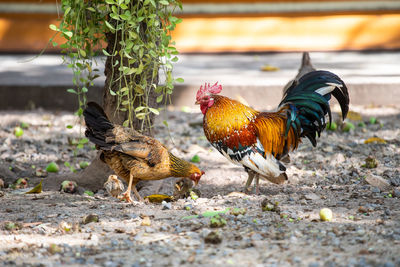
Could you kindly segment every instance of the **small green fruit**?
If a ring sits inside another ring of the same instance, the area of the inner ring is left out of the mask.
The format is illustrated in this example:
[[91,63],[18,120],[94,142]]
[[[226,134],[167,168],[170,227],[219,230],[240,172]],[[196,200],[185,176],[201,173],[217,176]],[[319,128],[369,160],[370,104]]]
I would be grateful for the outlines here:
[[353,124],[350,122],[345,122],[342,129],[344,133],[345,132],[349,132],[350,130],[354,130],[355,128],[354,124]]
[[200,157],[198,155],[194,155],[191,160],[191,162],[195,163],[199,163],[200,161]]
[[334,122],[330,122],[332,123],[327,123],[327,130],[333,131],[337,130],[337,124]]
[[197,193],[195,191],[191,190],[190,191],[190,196],[193,200],[197,200],[199,197]]
[[25,122],[21,122],[20,125],[20,127],[24,129],[28,129],[29,128],[29,124]]
[[21,137],[24,133],[23,129],[21,127],[17,126],[16,128],[15,126],[14,133],[16,137]]
[[48,164],[46,168],[46,171],[49,172],[57,172],[59,171],[59,167],[58,166],[55,162],[52,162]]
[[376,124],[377,123],[377,119],[374,117],[370,117],[369,122],[371,124]]
[[358,127],[362,127],[362,128],[366,127],[366,124],[363,122],[359,122],[358,125]]
[[76,192],[77,190],[77,183],[74,181],[70,181],[66,180],[62,182],[60,189],[60,191],[67,193],[71,193],[72,194]]
[[85,161],[81,161],[80,163],[79,161],[79,165],[81,169],[83,169],[89,166],[89,162]]
[[331,221],[333,217],[333,215],[332,211],[328,208],[324,208],[322,209],[321,209],[319,213],[320,217],[321,220],[324,221]]

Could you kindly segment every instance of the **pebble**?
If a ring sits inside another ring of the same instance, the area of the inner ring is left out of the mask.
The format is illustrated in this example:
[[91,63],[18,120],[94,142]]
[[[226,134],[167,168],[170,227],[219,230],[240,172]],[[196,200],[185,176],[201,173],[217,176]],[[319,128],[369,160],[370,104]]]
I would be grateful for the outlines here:
[[171,202],[162,201],[161,205],[162,203],[162,210],[169,210],[173,207],[172,206]]
[[151,227],[145,227],[145,232],[148,233],[153,233],[157,231],[153,228]]
[[400,188],[397,188],[393,190],[393,197],[395,197],[400,198]]

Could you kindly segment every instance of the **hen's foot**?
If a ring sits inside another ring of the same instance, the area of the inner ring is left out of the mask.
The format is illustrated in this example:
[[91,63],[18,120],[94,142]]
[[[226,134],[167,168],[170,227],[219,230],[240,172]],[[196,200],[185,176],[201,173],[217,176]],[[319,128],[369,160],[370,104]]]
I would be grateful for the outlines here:
[[133,199],[131,197],[130,192],[127,191],[122,194],[123,195],[118,196],[118,199],[122,200],[120,201],[125,201],[129,203],[133,203]]

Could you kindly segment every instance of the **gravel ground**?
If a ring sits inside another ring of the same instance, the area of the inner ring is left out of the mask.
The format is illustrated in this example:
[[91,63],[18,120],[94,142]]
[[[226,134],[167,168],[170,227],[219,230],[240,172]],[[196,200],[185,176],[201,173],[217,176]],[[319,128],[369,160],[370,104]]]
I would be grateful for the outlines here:
[[[70,194],[57,191],[45,191],[39,194],[21,194],[19,190],[4,188],[0,193],[0,265],[19,266],[190,266],[385,266],[400,266],[400,146],[400,109],[393,107],[351,107],[358,112],[366,123],[365,127],[358,126],[357,113],[353,114],[355,129],[349,132],[327,131],[323,133],[316,149],[306,140],[292,156],[288,165],[289,184],[275,185],[261,181],[261,195],[246,195],[240,192],[247,178],[243,168],[233,165],[211,147],[205,139],[201,126],[202,115],[196,112],[168,111],[164,117],[160,117],[155,128],[156,135],[176,154],[190,160],[195,154],[200,157],[199,166],[206,172],[199,184],[200,199],[189,198],[163,204],[123,203],[100,190],[92,196],[82,193]],[[28,177],[29,186],[35,185],[39,179],[35,173],[52,161],[56,162],[67,179],[71,171],[66,162],[79,171],[79,162],[90,161],[96,154],[91,145],[85,145],[83,149],[75,148],[81,128],[72,113],[30,112],[1,112],[0,147],[0,162],[4,182],[11,184],[15,178]],[[325,207],[333,211],[333,220],[325,223],[319,219],[319,210]],[[159,191],[171,195],[175,179],[171,178],[164,181]],[[13,129],[22,122],[30,124],[21,137],[17,138]],[[362,167],[367,157],[378,163],[375,168]],[[163,118],[168,120],[170,133],[162,125]],[[364,142],[372,137],[383,138],[371,143]],[[44,184],[52,178],[53,173],[42,179]],[[371,115],[377,118],[377,123],[369,124]],[[262,211],[261,205],[267,206],[267,211]],[[65,125],[76,125],[68,130]]]

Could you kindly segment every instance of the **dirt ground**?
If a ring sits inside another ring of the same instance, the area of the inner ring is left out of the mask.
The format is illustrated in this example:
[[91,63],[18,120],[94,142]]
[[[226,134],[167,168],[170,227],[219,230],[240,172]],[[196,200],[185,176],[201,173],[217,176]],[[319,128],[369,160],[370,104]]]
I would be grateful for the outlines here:
[[[289,184],[277,185],[261,181],[261,195],[239,193],[248,177],[242,168],[230,163],[207,143],[201,128],[201,115],[197,112],[169,111],[166,116],[160,116],[155,129],[157,136],[176,154],[189,160],[196,154],[200,159],[199,166],[206,172],[196,189],[200,191],[200,198],[188,198],[162,204],[124,203],[107,195],[104,190],[99,190],[92,196],[82,193],[88,188],[82,188],[74,195],[53,190],[35,194],[22,194],[19,189],[4,188],[0,193],[0,265],[5,266],[262,266],[400,266],[400,129],[400,109],[393,107],[352,107],[352,122],[356,127],[348,132],[337,131],[324,131],[316,149],[306,140],[291,156],[291,163],[285,164],[288,168]],[[0,162],[3,180],[10,185],[16,178],[27,177],[30,188],[42,178],[36,176],[37,168],[45,168],[52,160],[60,166],[59,175],[64,175],[66,181],[72,173],[66,162],[79,171],[79,162],[92,160],[96,153],[89,144],[82,149],[75,149],[74,140],[78,140],[81,128],[71,113],[34,112],[1,112],[0,133]],[[151,188],[158,188],[157,192],[172,195],[175,179],[171,178],[139,191],[143,196],[154,193]],[[319,215],[321,208],[329,208],[333,213],[333,221],[321,221]],[[23,135],[17,139],[13,131],[22,122],[28,123]],[[363,166],[368,156],[377,162],[375,169]],[[50,173],[43,179],[44,189],[55,175]],[[164,118],[168,121],[170,133],[162,126]],[[76,125],[68,130],[66,125]],[[262,202],[268,209],[263,211]],[[370,137],[380,137],[373,141]]]

